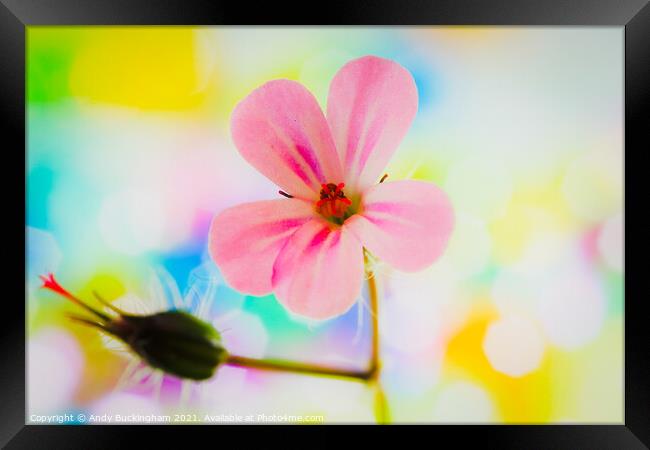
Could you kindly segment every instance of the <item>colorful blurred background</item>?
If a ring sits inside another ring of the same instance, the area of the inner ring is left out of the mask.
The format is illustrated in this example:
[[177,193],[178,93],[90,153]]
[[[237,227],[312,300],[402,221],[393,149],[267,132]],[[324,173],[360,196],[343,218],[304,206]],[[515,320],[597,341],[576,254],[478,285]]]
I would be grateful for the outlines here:
[[373,423],[373,391],[362,383],[223,367],[214,379],[196,386],[150,372],[111,340],[64,317],[74,307],[52,293],[41,290],[38,275],[53,271],[64,286],[86,299],[95,290],[130,311],[152,311],[183,303],[218,326],[231,352],[252,357],[275,357],[347,367],[365,367],[369,354],[369,317],[364,300],[339,319],[317,324],[288,315],[273,297],[248,297],[230,289],[206,254],[206,235],[212,216],[224,208],[247,201],[278,198],[277,188],[242,160],[229,137],[229,116],[235,104],[256,87],[274,78],[290,78],[306,84],[324,106],[330,79],[344,63],[367,53],[391,58],[412,71],[421,101],[415,122],[387,170],[391,178],[427,179],[443,187],[453,201],[458,222],[446,254],[431,268],[416,274],[404,274],[379,266],[382,381],[394,423],[623,423],[623,32],[621,28],[484,28],[480,27],[380,28],[29,27],[27,37],[27,272],[28,422],[38,422],[39,415],[70,414],[62,423],[81,423],[76,414],[122,414],[137,422],[148,422],[151,414],[227,415],[321,415],[326,422]]

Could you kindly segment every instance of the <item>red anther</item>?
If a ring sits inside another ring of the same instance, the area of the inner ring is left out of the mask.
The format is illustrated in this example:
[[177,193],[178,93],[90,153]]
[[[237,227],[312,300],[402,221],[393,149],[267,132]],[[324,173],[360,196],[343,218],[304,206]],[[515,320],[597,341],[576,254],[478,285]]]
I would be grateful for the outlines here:
[[322,189],[320,193],[320,199],[316,203],[316,208],[319,210],[320,214],[327,218],[333,217],[340,218],[344,217],[345,212],[352,202],[344,195],[343,189],[346,184],[342,182],[338,184],[330,183],[322,184]]

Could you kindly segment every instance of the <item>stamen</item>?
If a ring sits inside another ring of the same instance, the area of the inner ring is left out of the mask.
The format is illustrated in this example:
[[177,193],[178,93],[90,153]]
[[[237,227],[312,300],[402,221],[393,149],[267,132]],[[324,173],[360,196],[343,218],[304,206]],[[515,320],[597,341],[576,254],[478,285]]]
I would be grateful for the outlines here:
[[[330,219],[332,218],[341,219],[345,216],[345,212],[352,203],[345,195],[343,189],[346,184],[342,182],[337,184],[331,183],[323,184],[321,185],[320,200],[316,201],[316,206],[320,213],[326,218]],[[337,223],[341,223],[338,220]]]
[[383,182],[388,176],[387,172],[386,174],[383,175],[379,182],[379,183],[383,183]]
[[279,194],[288,198],[294,198],[293,196],[281,190],[278,191]]

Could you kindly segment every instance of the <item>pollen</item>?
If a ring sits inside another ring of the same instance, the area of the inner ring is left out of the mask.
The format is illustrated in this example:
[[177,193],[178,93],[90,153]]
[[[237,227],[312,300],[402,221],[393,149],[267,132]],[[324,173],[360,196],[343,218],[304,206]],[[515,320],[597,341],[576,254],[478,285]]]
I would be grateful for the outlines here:
[[320,199],[316,204],[317,211],[326,218],[342,219],[352,203],[345,195],[343,189],[346,185],[344,183],[334,184],[335,183],[321,184]]

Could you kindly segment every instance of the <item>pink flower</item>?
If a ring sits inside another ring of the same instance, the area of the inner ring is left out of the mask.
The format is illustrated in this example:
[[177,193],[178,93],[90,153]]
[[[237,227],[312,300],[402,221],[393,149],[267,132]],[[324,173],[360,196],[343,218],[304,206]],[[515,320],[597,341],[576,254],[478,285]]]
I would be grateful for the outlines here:
[[270,81],[252,92],[234,110],[231,121],[233,139],[242,156],[254,167],[289,194],[289,198],[248,203],[227,209],[214,218],[209,235],[210,254],[231,286],[242,292],[258,296],[272,293],[290,312],[315,319],[327,319],[345,313],[360,295],[364,277],[364,247],[377,257],[402,271],[416,271],[427,267],[443,253],[453,226],[453,211],[445,194],[433,184],[414,180],[380,182],[379,177],[408,129],[417,111],[417,89],[411,74],[398,64],[378,57],[366,56],[347,63],[336,75],[330,85],[326,118],[313,95],[298,82],[287,80]]

